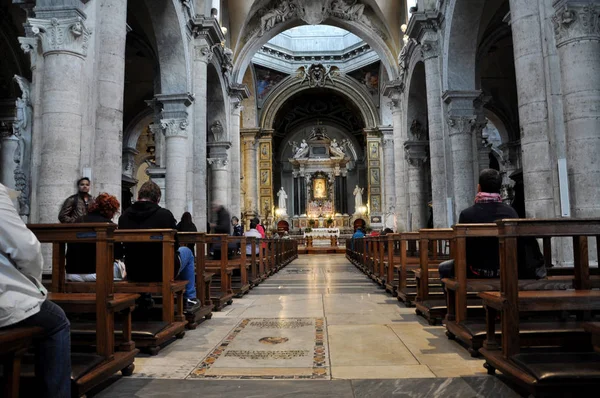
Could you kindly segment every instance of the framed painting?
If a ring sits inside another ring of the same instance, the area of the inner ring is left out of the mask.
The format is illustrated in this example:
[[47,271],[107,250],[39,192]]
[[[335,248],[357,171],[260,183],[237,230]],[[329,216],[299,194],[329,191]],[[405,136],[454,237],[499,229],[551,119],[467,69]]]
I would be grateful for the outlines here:
[[317,177],[319,178],[314,178],[312,181],[312,185],[313,199],[327,199],[328,195],[328,182],[327,178],[323,177]]
[[269,160],[270,158],[270,147],[269,143],[264,142],[260,144],[260,159],[263,160]]

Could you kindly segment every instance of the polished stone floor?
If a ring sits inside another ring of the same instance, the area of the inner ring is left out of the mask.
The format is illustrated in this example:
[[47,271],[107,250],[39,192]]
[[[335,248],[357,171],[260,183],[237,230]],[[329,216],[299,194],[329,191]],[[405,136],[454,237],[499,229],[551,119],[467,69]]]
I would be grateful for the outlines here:
[[285,397],[289,396],[370,397],[400,396],[405,397],[514,397],[520,396],[498,378],[486,375],[482,359],[474,359],[455,342],[447,340],[444,327],[431,327],[414,313],[414,308],[406,308],[362,274],[340,254],[325,255],[304,255],[240,299],[199,326],[196,330],[187,332],[185,338],[171,343],[156,356],[141,356],[136,358],[134,375],[117,380],[96,396],[103,397],[164,397],[182,394],[186,396]]

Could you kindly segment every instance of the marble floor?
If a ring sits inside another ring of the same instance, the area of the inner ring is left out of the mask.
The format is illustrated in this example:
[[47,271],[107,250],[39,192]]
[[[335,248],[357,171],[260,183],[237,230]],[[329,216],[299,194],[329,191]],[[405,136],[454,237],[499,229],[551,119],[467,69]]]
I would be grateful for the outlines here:
[[498,377],[487,376],[481,359],[474,359],[457,343],[446,338],[444,327],[430,326],[414,313],[414,308],[407,308],[376,285],[347,261],[342,254],[323,255],[304,255],[220,312],[215,312],[212,318],[166,347],[155,357],[140,355],[135,362],[136,369],[132,377],[115,379],[112,384],[95,395],[99,397],[164,397],[183,394],[187,396],[284,397],[290,396],[381,397],[390,396],[419,397],[520,397]]

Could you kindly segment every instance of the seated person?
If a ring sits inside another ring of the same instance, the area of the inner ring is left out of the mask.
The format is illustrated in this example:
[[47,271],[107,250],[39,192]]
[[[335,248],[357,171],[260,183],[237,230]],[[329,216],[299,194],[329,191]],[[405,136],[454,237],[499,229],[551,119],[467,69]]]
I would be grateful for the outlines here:
[[[71,243],[67,245],[66,258],[66,279],[75,282],[96,282],[96,243]],[[119,202],[116,197],[106,193],[101,193],[96,199],[88,208],[88,214],[80,217],[74,221],[77,223],[112,223],[112,219],[118,211],[120,206]],[[124,279],[124,270],[120,261],[115,261],[113,269],[114,279],[119,280]]]
[[[261,233],[256,229],[257,227],[257,223],[253,220],[250,224],[250,229],[244,233],[244,236],[249,237],[253,237],[257,239],[261,239],[262,237]],[[252,255],[252,247],[251,243],[247,243],[246,248],[246,254],[248,255]],[[260,247],[260,243],[257,242],[255,245],[255,252],[254,254],[258,255],[259,253]]]
[[[160,188],[152,181],[148,181],[143,184],[138,193],[138,200],[129,207],[121,216],[118,223],[119,229],[176,229],[176,221],[172,213],[158,205],[161,197]],[[162,245],[158,243],[128,243],[123,245],[125,258],[126,269],[129,281],[138,282],[162,282]],[[184,302],[186,311],[191,310],[199,304],[196,298],[194,256],[190,249],[185,246],[180,247],[176,237],[175,250],[174,275],[176,279],[188,281],[184,294]]]
[[34,341],[37,396],[50,397],[71,397],[70,324],[63,310],[52,302],[46,299],[48,293],[41,283],[43,260],[40,243],[32,232],[28,229],[19,216],[4,185],[0,184],[0,247],[0,328],[29,327],[41,327],[44,331],[40,337]]
[[[459,224],[493,223],[497,220],[518,218],[516,211],[511,207],[503,203],[500,194],[502,178],[498,170],[484,169],[480,174],[474,205],[462,211],[459,218]],[[467,278],[497,278],[499,274],[499,247],[497,238],[469,238],[466,243]],[[439,268],[440,278],[450,278],[454,276],[454,260],[449,260],[440,264]]]
[[354,247],[354,243],[355,239],[362,238],[366,237],[361,227],[358,227],[355,232],[352,236],[351,248],[353,251]]

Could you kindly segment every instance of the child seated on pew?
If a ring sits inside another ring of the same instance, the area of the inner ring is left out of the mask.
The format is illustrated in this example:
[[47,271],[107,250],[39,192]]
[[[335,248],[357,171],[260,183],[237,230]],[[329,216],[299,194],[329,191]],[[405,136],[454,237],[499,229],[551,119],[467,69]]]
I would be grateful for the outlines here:
[[[74,282],[96,282],[96,247],[95,243],[71,243],[67,245],[66,258],[66,280]],[[107,193],[101,193],[92,204],[88,207],[88,214],[77,219],[75,223],[112,223],[113,218],[120,208],[119,202],[117,198]],[[115,260],[113,267],[114,280],[120,280],[124,279],[126,274],[124,265],[121,261]]]
[[42,335],[34,340],[35,352],[35,367],[37,396],[50,397],[71,397],[70,324],[63,310],[52,302],[46,299],[48,293],[41,283],[43,260],[40,243],[32,232],[26,227],[12,203],[6,187],[0,183],[0,247],[0,328],[39,327],[43,329]]
[[[500,193],[502,185],[502,177],[498,171],[493,169],[484,169],[480,174],[474,205],[462,211],[459,218],[459,224],[472,224],[491,223],[501,219],[518,218],[516,211],[511,207],[503,203]],[[466,256],[467,268],[467,278],[499,278],[499,251],[497,238],[473,238],[467,240]],[[454,277],[454,259],[440,263],[439,267],[440,279]]]
[[[177,223],[172,213],[168,210],[159,206],[161,191],[158,185],[151,180],[144,183],[138,193],[138,200],[134,203],[120,216],[118,224],[120,229],[176,229]],[[162,282],[162,245],[158,243],[128,243],[124,245],[125,264],[129,282]],[[180,246],[175,236],[174,277],[179,280],[188,280],[184,294],[185,311],[191,311],[199,305],[196,298],[195,275],[194,255],[188,247]]]

